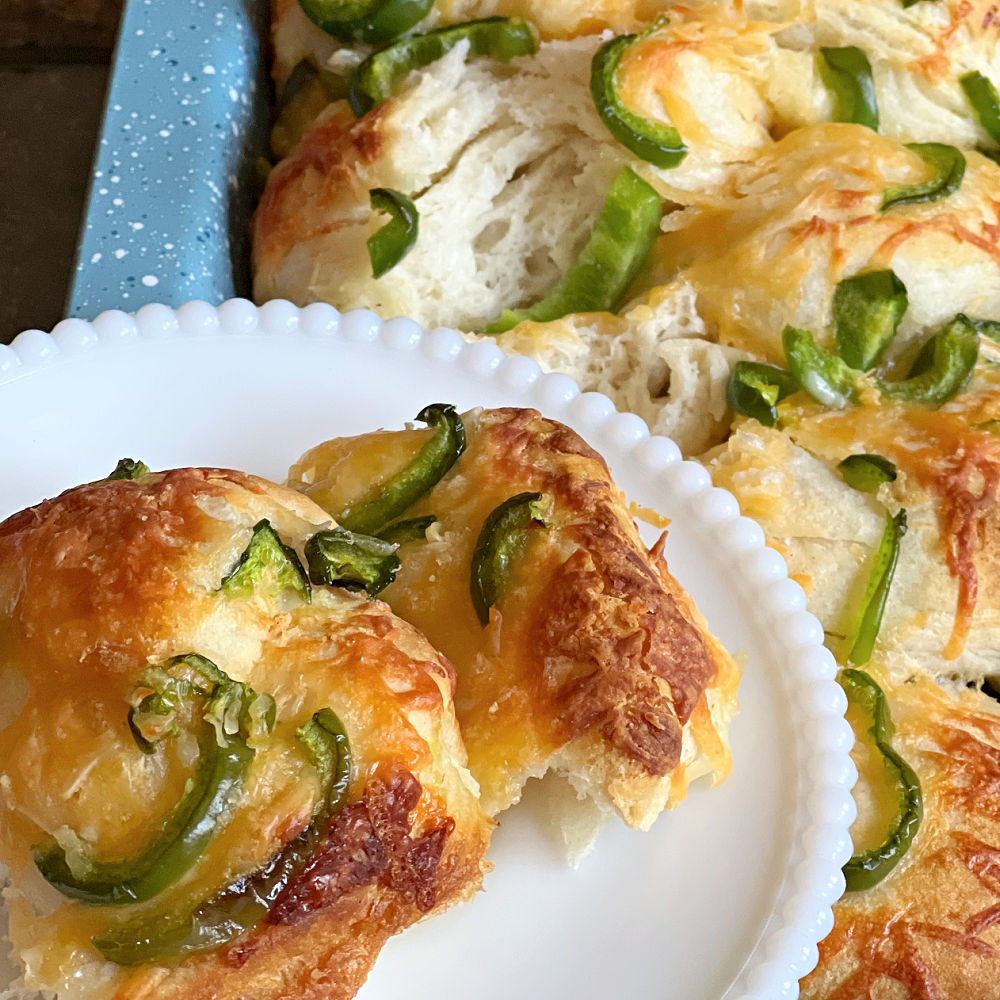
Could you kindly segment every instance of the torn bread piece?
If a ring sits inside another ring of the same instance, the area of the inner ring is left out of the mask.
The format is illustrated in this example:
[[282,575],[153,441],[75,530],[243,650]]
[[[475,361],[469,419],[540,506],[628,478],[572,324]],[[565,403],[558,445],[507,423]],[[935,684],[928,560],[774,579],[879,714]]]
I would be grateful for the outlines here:
[[[398,614],[422,630],[457,668],[456,711],[485,809],[494,815],[517,801],[527,780],[552,770],[567,777],[577,792],[618,813],[630,825],[647,829],[661,811],[682,801],[690,779],[710,771],[718,782],[731,769],[726,730],[734,714],[739,671],[665,565],[662,540],[648,552],[603,459],[572,430],[529,409],[476,410],[462,416],[467,446],[445,477],[406,510],[405,519],[433,518],[423,534],[400,545],[401,571],[382,595]],[[414,429],[330,440],[309,451],[291,468],[289,480],[351,528],[361,506],[379,495],[437,431]],[[527,496],[535,504],[522,532],[497,526]],[[486,606],[474,596],[476,574],[497,591]],[[502,571],[487,563],[492,547],[508,553]]]
[[15,515],[0,526],[0,676],[4,688],[0,724],[0,861],[8,867],[9,936],[27,988],[54,991],[63,1000],[162,998],[351,998],[389,936],[477,892],[492,825],[479,807],[452,708],[453,670],[422,636],[379,601],[308,581],[301,564],[305,541],[330,524],[327,514],[301,495],[240,472],[182,469],[82,486]]

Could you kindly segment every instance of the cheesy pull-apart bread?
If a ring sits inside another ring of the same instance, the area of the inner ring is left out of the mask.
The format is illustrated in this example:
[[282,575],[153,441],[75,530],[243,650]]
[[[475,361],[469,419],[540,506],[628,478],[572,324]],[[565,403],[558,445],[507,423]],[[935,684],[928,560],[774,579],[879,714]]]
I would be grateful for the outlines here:
[[[855,795],[860,810],[851,834],[860,841],[885,824],[887,816],[907,815],[900,835],[909,848],[890,874],[874,885],[857,886],[834,905],[835,928],[819,946],[819,965],[801,984],[801,1000],[862,1000],[866,998],[915,1000],[997,1000],[1000,996],[1000,721],[995,700],[968,688],[951,694],[926,678],[898,686],[889,684],[883,673],[873,667],[871,673],[881,681],[894,726],[891,745],[909,767],[908,779],[901,785],[891,779],[895,772],[875,746],[859,744],[855,756],[861,776]],[[922,821],[914,834],[914,777],[922,791]]]
[[[637,3],[438,2],[397,37],[373,37],[365,26],[323,20],[329,5],[310,0],[279,0],[272,10],[282,145],[253,226],[255,297],[362,307],[499,338],[500,343],[611,397],[694,454],[723,439],[726,427],[725,383],[740,351],[761,352],[731,328],[765,318],[772,348],[781,329],[780,303],[820,307],[836,280],[880,258],[906,260],[929,302],[945,284],[971,300],[995,297],[991,196],[998,174],[974,149],[995,153],[1000,136],[995,87],[1000,78],[1000,22],[986,1],[902,5],[899,0]],[[967,156],[965,177],[947,201],[880,214],[882,191],[922,179],[927,169],[910,142],[955,146]],[[386,222],[384,188],[405,199],[412,239],[390,265],[370,259],[365,245]],[[535,28],[501,44],[488,17],[526,18]],[[629,212],[628,237],[610,221]],[[617,282],[594,280],[597,271],[618,274]],[[625,169],[637,178],[622,191]]]
[[517,801],[527,780],[554,770],[607,813],[613,808],[631,825],[647,828],[663,808],[680,802],[691,779],[710,771],[718,782],[729,772],[727,729],[736,707],[738,670],[665,565],[661,543],[647,550],[604,461],[572,430],[529,409],[473,410],[460,418],[450,406],[432,406],[419,416],[435,426],[335,439],[309,450],[291,469],[289,481],[331,512],[341,526],[399,541],[400,571],[382,595],[398,614],[421,629],[453,662],[457,671],[456,711],[486,811],[493,815]]
[[182,469],[154,475],[132,465],[116,472],[139,477],[90,483],[16,514],[0,526],[0,859],[8,870],[9,935],[27,987],[69,998],[350,998],[363,981],[388,936],[474,893],[480,887],[491,826],[479,806],[452,709],[453,670],[416,630],[364,595],[311,581],[302,564],[311,539],[330,526],[328,516],[305,497],[252,476],[213,469]]
[[[1000,392],[993,340],[998,324],[957,315],[897,362],[861,373],[843,360],[894,336],[906,313],[906,288],[891,271],[867,271],[837,288],[829,349],[794,330],[783,338],[794,375],[778,366],[752,363],[734,371],[732,400],[741,413],[727,442],[702,457],[716,484],[729,488],[786,559],[844,669],[861,779],[854,793],[859,809],[847,894],[836,908],[834,931],[820,947],[820,966],[803,984],[803,996],[816,1000],[897,997],[901,1000],[962,1000],[996,995],[998,886],[991,869],[1000,846],[996,807],[998,704],[979,689],[1000,669],[997,488],[1000,483]],[[885,691],[878,694],[874,679],[859,680],[858,667],[868,669]]]
[[[729,164],[745,161],[770,142],[766,107],[754,87],[732,69],[754,59],[754,42],[733,52],[729,39],[699,25],[692,40],[660,41],[660,30],[611,51],[600,33],[537,42],[528,23],[512,19],[503,24],[479,21],[455,24],[433,62],[405,55],[406,38],[370,55],[371,96],[354,77],[350,98],[330,102],[272,171],[253,224],[254,296],[259,300],[282,296],[300,304],[326,300],[343,309],[365,306],[385,316],[405,314],[428,326],[444,325],[479,331],[509,310],[543,298],[581,253],[622,169],[638,172],[656,229],[666,207],[695,200],[724,179]],[[599,110],[593,94],[595,65],[608,64],[608,92],[660,110],[658,126],[676,136],[673,122],[663,117],[662,106],[668,101],[685,124],[685,137],[650,163],[618,139]],[[388,188],[410,199],[419,218],[419,235],[409,253],[384,275],[373,274],[365,242],[385,220],[371,208],[370,191]],[[671,62],[675,49],[691,50],[697,69],[681,87]],[[614,311],[627,290],[625,286],[607,306],[569,311]]]
[[[391,97],[357,119],[344,99],[328,105],[294,149],[273,170],[253,223],[254,295],[259,301],[279,296],[301,304],[325,300],[343,309],[365,306],[384,316],[409,315],[429,327],[443,325],[479,332],[510,310],[543,300],[592,245],[595,231],[606,232],[623,212],[626,234],[611,238],[613,261],[595,260],[596,268],[615,277],[607,289],[582,275],[566,300],[567,320],[538,324],[553,334],[531,352],[546,366],[567,371],[588,386],[610,392],[620,405],[644,416],[655,431],[674,434],[688,451],[699,451],[718,440],[726,412],[724,385],[735,353],[709,341],[691,297],[675,296],[627,320],[612,314],[627,298],[667,210],[692,191],[721,182],[726,164],[747,159],[770,138],[758,121],[759,97],[722,72],[707,91],[694,84],[684,96],[698,101],[705,127],[669,168],[649,164],[618,142],[597,111],[589,82],[604,39],[595,33],[567,39],[557,34],[539,43],[534,55],[516,55],[507,62],[470,56],[470,41],[458,41],[443,57],[402,78]],[[419,230],[407,254],[381,275],[375,275],[366,244],[387,220],[370,193],[388,190],[413,203],[409,216]],[[621,86],[642,93],[641,59],[630,50],[621,57]],[[728,42],[708,42],[712,58],[728,59]],[[525,344],[500,339],[505,350],[524,350]],[[657,107],[661,96],[656,90],[644,98]]]
[[[755,129],[773,135],[825,121],[864,119],[883,133],[907,141],[948,141],[966,145],[991,141],[960,79],[975,72],[995,81],[1000,74],[1000,29],[990,0],[953,0],[926,7],[889,0],[872,0],[861,7],[852,0],[700,0],[678,5],[656,0],[620,0],[549,2],[542,0],[425,0],[426,14],[409,29],[418,34],[489,17],[521,17],[532,23],[542,41],[564,40],[587,35],[645,33],[649,44],[635,52],[637,80],[627,87],[629,103],[642,113],[671,122],[692,145],[711,137],[710,106],[718,110],[737,95],[720,95],[723,83],[740,91],[742,100],[729,106],[742,112],[747,136]],[[271,0],[272,73],[282,101],[297,95],[282,92],[291,75],[303,64],[326,73],[325,104],[341,97],[330,78],[350,71],[374,44],[323,19],[320,0]],[[649,99],[659,90],[659,106]]]
[[[801,397],[790,397],[780,427],[764,427],[754,420],[742,420],[726,443],[703,457],[716,484],[733,491],[747,515],[757,520],[788,562],[790,571],[806,589],[810,609],[823,622],[833,652],[847,655],[847,641],[885,533],[887,516],[905,511],[906,527],[898,542],[898,556],[877,636],[877,649],[890,656],[897,682],[915,674],[958,676],[977,685],[985,676],[1000,673],[1000,505],[996,502],[1000,474],[1000,441],[992,429],[1000,415],[1000,386],[991,365],[973,380],[973,388],[938,412],[885,400],[832,411]],[[891,476],[873,492],[863,492],[848,485],[838,464],[858,461],[864,454],[891,465]]]

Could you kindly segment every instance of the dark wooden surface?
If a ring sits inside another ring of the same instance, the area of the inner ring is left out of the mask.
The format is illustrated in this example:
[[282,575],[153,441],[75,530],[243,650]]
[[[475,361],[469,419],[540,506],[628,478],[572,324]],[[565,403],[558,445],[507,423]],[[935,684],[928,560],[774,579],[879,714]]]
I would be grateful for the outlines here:
[[5,153],[4,181],[0,188],[0,342],[7,343],[19,331],[29,327],[50,328],[63,317],[95,143],[98,135],[108,72],[120,10],[120,0],[0,0],[0,147]]

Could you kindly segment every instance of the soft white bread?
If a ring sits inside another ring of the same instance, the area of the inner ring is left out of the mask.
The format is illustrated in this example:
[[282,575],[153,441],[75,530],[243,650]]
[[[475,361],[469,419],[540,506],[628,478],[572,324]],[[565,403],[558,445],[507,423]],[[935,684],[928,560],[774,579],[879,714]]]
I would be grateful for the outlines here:
[[[825,626],[831,648],[846,655],[843,639],[859,606],[884,527],[886,512],[906,508],[908,524],[878,637],[877,649],[890,663],[896,682],[921,673],[979,683],[984,676],[1000,672],[1000,588],[996,491],[1000,476],[1000,440],[984,426],[1000,411],[1000,383],[989,369],[945,413],[872,401],[841,411],[827,411],[800,396],[783,411],[783,430],[766,428],[752,420],[741,421],[725,444],[703,458],[716,484],[731,490],[788,561],[790,571],[805,587],[811,609]],[[897,480],[871,495],[849,487],[835,468],[840,460],[860,451],[889,456],[900,469]]]
[[681,279],[633,304],[620,316],[604,313],[575,314],[547,323],[524,322],[496,339],[505,352],[530,356],[545,370],[566,373],[586,390],[602,392],[612,398],[620,408],[640,415],[653,433],[671,437],[686,454],[698,454],[723,439],[732,419],[725,396],[733,364],[748,355],[743,351],[713,342],[714,333],[702,318],[693,286]]
[[[619,145],[598,117],[589,89],[591,60],[602,38],[591,36],[568,42],[541,43],[536,54],[503,64],[483,58],[466,62],[467,42],[407,79],[404,90],[356,123],[342,103],[331,105],[296,149],[273,170],[254,223],[255,298],[286,297],[300,303],[322,299],[345,309],[364,305],[383,315],[409,315],[428,326],[448,325],[466,330],[480,329],[503,309],[535,301],[552,287],[585,243],[617,170],[626,162],[671,197],[682,198],[721,182],[727,164],[746,158],[771,140],[757,121],[757,100],[749,109],[750,91],[722,72],[697,81],[698,111],[711,115],[684,160],[672,171],[651,167]],[[413,198],[421,219],[420,237],[411,253],[384,278],[372,279],[364,242],[382,223],[369,209],[368,190],[390,187]]]
[[[514,60],[508,67],[481,60],[465,65],[466,42],[420,74],[410,89],[357,122],[335,104],[290,155],[275,167],[254,220],[255,298],[282,296],[297,302],[330,301],[345,309],[364,305],[385,316],[409,315],[428,327],[446,325],[474,331],[499,314],[503,308],[540,297],[554,284],[586,240],[613,177],[624,160],[592,108],[585,82],[596,39],[543,45],[538,56]],[[379,187],[396,189],[413,198],[421,217],[419,240],[407,257],[382,279],[373,279],[364,242],[382,223],[369,207],[368,190]]]
[[[414,31],[423,32],[475,19],[520,16],[531,22],[543,40],[568,39],[609,30],[617,34],[639,31],[649,25],[662,11],[662,0],[564,0],[556,4],[549,0],[436,0],[425,18],[414,27]],[[338,40],[320,29],[306,16],[297,0],[271,0],[272,73],[279,87],[300,60],[306,59],[322,67],[334,52],[343,51],[344,47]]]
[[875,97],[879,112],[879,132],[903,142],[946,142],[961,146],[994,145],[978,121],[959,84],[960,76],[976,70],[995,82],[1000,76],[1000,26],[991,0],[905,4],[891,0],[869,0],[862,4],[849,0],[748,0],[743,6],[747,19],[762,19],[782,26],[775,36],[776,46],[763,87],[783,130],[831,120],[835,104],[818,70],[819,48],[853,46],[863,51],[871,64]]
[[[591,58],[601,39],[590,37],[570,42],[543,43],[535,57],[514,60],[508,67],[484,59],[466,63],[464,44],[411,78],[404,92],[356,123],[344,104],[332,104],[289,157],[276,166],[254,221],[255,296],[261,300],[279,295],[297,302],[330,301],[342,309],[365,306],[385,316],[408,314],[429,327],[444,325],[477,330],[507,307],[540,299],[567,269],[587,239],[615,174],[627,162],[671,198],[720,181],[725,163],[770,140],[743,105],[747,96],[720,76],[703,96],[705,103],[727,99],[725,115],[715,110],[711,137],[693,148],[677,171],[659,171],[639,162],[613,139],[596,114],[588,85]],[[644,304],[622,325],[607,315],[584,316],[500,340],[502,347],[532,354],[547,368],[566,371],[647,417],[657,431],[674,435],[689,452],[716,442],[725,413],[723,389],[734,354],[688,340],[705,332],[690,295],[679,294],[647,308]],[[389,186],[413,197],[421,217],[416,247],[384,278],[373,279],[364,242],[383,222],[368,206],[369,189]],[[709,401],[710,422],[698,413],[702,401]]]

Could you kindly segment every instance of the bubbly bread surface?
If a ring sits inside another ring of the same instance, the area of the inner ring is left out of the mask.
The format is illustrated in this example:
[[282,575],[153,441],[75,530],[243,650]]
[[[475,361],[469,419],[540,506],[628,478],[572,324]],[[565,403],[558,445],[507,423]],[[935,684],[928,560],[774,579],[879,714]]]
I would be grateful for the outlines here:
[[[479,806],[452,709],[453,670],[428,642],[384,605],[332,587],[312,586],[309,598],[289,587],[236,594],[219,590],[264,518],[287,547],[297,550],[330,519],[305,497],[257,478],[226,470],[184,469],[129,480],[92,483],[25,510],[0,525],[0,670],[4,692],[0,736],[0,858],[9,871],[10,936],[27,987],[56,991],[61,998],[353,997],[387,937],[473,893],[480,887],[491,826]],[[139,677],[150,667],[193,652],[207,658],[235,681],[274,698],[274,730],[247,738],[254,755],[239,795],[228,805],[224,823],[191,867],[148,902],[96,905],[68,898],[43,879],[32,858],[32,847],[52,836],[70,852],[82,850],[108,861],[131,858],[156,836],[190,780],[198,746],[184,727],[154,753],[142,753],[130,731],[129,704]],[[180,916],[228,886],[232,896],[311,825],[322,788],[320,771],[303,744],[302,729],[322,709],[334,711],[347,735],[353,760],[345,801],[326,826],[314,850],[255,926],[203,953],[124,965],[105,961],[92,943],[128,920],[159,914]]]
[[[502,408],[464,414],[467,448],[440,482],[406,516],[435,515],[426,539],[402,546],[400,574],[382,595],[397,613],[425,633],[448,657],[457,670],[456,710],[486,811],[496,814],[518,800],[526,780],[554,769],[604,808],[612,807],[630,824],[647,828],[663,808],[680,802],[691,777],[711,770],[719,781],[730,769],[726,732],[734,711],[738,670],[665,565],[660,544],[648,552],[604,461],[572,430],[529,409]],[[345,510],[358,499],[357,483],[376,483],[409,459],[429,432],[410,430],[336,439],[313,448],[290,470],[290,481],[332,512]],[[478,618],[469,589],[477,541],[488,517],[502,502],[525,492],[542,494],[546,523],[531,531],[524,551],[509,563],[509,581],[486,626]]]

